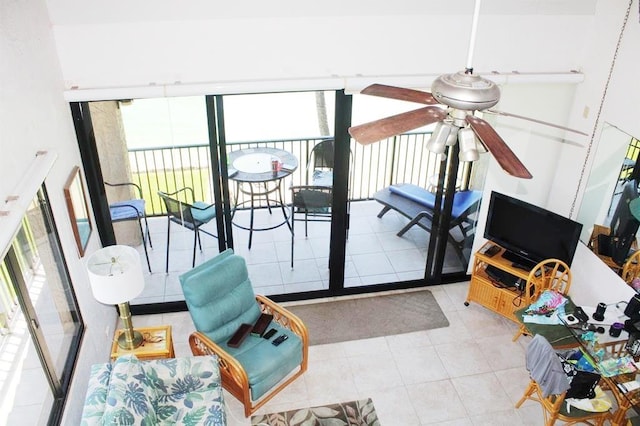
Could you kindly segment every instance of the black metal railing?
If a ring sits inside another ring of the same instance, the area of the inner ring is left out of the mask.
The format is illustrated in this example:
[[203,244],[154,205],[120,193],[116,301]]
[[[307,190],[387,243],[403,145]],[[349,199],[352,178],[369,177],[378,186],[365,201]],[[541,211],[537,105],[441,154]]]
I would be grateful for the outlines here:
[[[411,183],[427,188],[431,186],[441,164],[440,159],[425,148],[430,133],[414,133],[395,136],[375,144],[364,146],[351,141],[351,166],[349,196],[351,200],[369,200],[375,192],[393,183]],[[157,191],[172,192],[184,186],[193,187],[197,199],[213,203],[212,189],[210,148],[205,144],[176,147],[163,147],[129,150],[129,158],[133,181],[141,186],[147,207],[147,216],[162,215],[164,210]],[[327,137],[314,138],[253,141],[226,144],[229,152],[245,148],[266,147],[279,148],[293,153],[299,160],[299,167],[288,179],[294,184],[304,184],[306,177],[306,163],[312,148]],[[469,173],[469,164],[464,162],[458,173],[459,186],[464,186],[465,178]],[[245,201],[241,192],[238,196],[238,205]],[[285,202],[289,202],[288,191],[284,191]]]

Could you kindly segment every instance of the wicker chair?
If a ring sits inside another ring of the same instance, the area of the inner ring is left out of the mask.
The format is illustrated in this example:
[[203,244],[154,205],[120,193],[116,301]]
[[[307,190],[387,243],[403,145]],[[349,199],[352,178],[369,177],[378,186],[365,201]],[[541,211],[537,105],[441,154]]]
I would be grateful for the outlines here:
[[[529,273],[525,287],[525,302],[526,306],[537,300],[544,290],[555,290],[566,296],[570,288],[572,276],[569,267],[563,261],[556,259],[547,259],[538,263]],[[522,335],[531,335],[525,323],[521,321],[519,329],[513,337],[514,343]]]
[[[218,355],[223,387],[244,405],[244,414],[248,417],[294,380],[306,371],[308,363],[308,333],[304,324],[293,314],[264,296],[254,294],[244,260],[230,249],[201,264],[179,277],[187,305],[197,331],[191,334],[189,341],[193,355]],[[248,335],[238,348],[227,343],[242,324],[254,324],[263,312],[274,316],[269,328],[276,328],[276,336],[285,334],[289,338],[277,346],[272,345],[273,339],[266,339],[256,335]]]
[[603,425],[605,421],[611,421],[611,412],[588,412],[573,407],[569,410],[566,410],[565,397],[570,387],[569,380],[554,381],[550,379],[550,375],[565,375],[560,361],[550,344],[544,337],[537,335],[527,348],[527,365],[530,375],[530,382],[521,399],[514,405],[517,409],[527,400],[538,402],[543,409],[544,421],[544,426],[553,426],[558,419],[566,425],[584,424],[595,425]]
[[622,279],[629,285],[632,285],[633,280],[636,278],[640,278],[640,250],[633,253],[626,261],[623,266],[621,274]]

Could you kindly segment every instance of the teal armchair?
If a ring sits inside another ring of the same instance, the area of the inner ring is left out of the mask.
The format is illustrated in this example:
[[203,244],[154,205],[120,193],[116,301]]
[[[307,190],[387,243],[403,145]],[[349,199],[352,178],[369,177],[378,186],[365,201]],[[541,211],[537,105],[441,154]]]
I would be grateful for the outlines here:
[[[308,332],[302,321],[290,312],[264,296],[254,294],[244,259],[230,249],[199,265],[179,277],[189,311],[197,331],[191,334],[189,341],[193,355],[218,355],[222,386],[244,405],[246,418],[253,413],[299,376],[306,371],[308,360]],[[227,343],[242,324],[254,324],[263,312],[274,316],[269,327],[278,330],[271,340],[250,334],[239,347],[230,347]],[[288,339],[278,346],[271,344],[275,337],[286,333]]]

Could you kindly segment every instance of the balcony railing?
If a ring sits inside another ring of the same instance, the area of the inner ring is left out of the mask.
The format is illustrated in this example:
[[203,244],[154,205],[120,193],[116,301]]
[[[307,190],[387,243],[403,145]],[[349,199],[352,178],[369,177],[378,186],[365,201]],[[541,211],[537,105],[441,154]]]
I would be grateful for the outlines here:
[[[363,146],[352,141],[351,146],[351,171],[349,195],[351,200],[369,200],[375,192],[393,183],[411,183],[427,188],[432,183],[433,177],[437,175],[441,163],[440,159],[424,147],[431,133],[414,133],[396,136],[368,146]],[[147,207],[147,216],[162,215],[164,211],[157,191],[171,192],[185,186],[193,187],[197,199],[213,203],[211,171],[211,159],[208,145],[193,145],[178,147],[163,147],[129,150],[129,157],[133,180],[141,186]],[[280,148],[292,153],[298,158],[299,167],[290,177],[293,184],[304,184],[306,175],[306,163],[312,147],[325,138],[315,138],[257,141],[226,144],[229,152],[245,148],[266,147]],[[465,178],[469,173],[469,163],[462,163],[458,173],[458,186],[464,187]],[[285,202],[289,202],[289,192],[284,190]],[[244,194],[239,193],[238,204],[242,203]]]

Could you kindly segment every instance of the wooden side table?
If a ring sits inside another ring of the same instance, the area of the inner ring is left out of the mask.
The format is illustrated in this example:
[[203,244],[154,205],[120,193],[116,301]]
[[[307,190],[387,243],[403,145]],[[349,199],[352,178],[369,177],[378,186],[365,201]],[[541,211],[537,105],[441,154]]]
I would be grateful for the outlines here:
[[162,359],[171,358],[175,357],[171,329],[171,325],[163,325],[154,327],[136,328],[143,336],[143,343],[139,347],[132,350],[127,350],[120,347],[117,342],[120,334],[125,331],[122,329],[118,329],[115,334],[111,350],[111,360],[113,361],[120,356],[128,354],[134,354],[139,360]]

